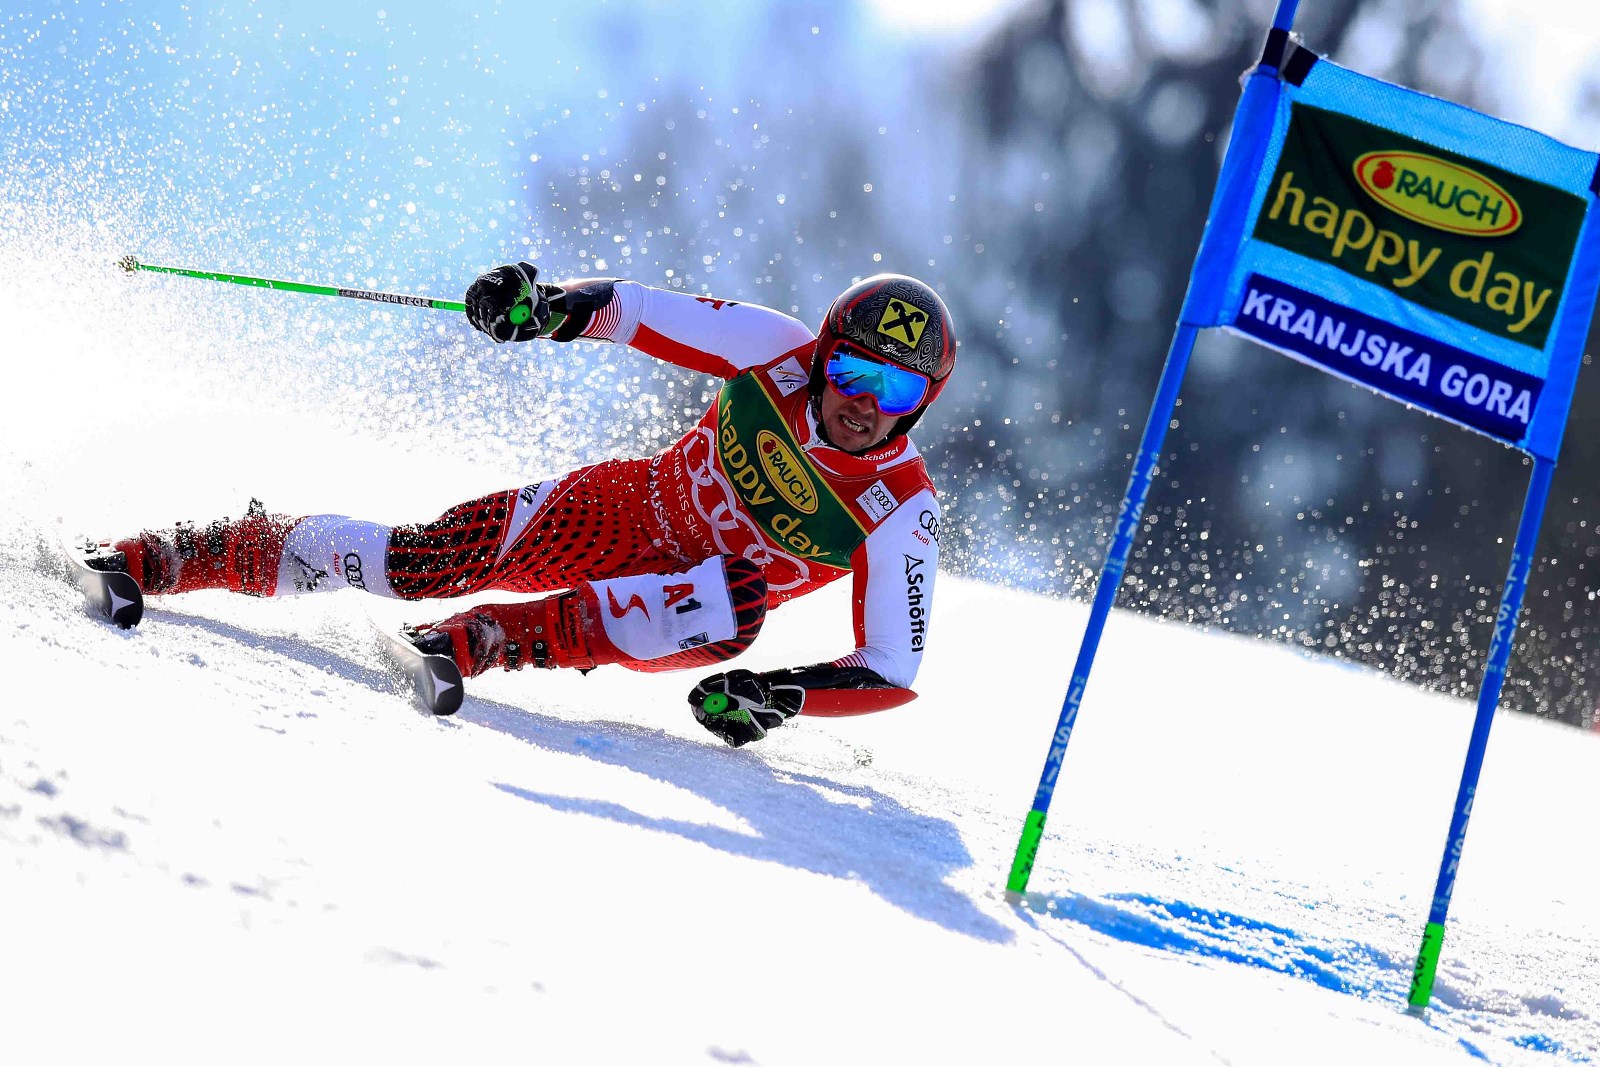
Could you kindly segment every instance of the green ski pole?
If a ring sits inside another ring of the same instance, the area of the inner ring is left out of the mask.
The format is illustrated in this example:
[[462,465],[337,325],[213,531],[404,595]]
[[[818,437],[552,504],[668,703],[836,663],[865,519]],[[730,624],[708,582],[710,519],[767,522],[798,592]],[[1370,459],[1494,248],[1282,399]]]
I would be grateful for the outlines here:
[[424,297],[322,285],[142,263],[136,257],[129,255],[120,259],[117,265],[130,274],[140,271],[146,271],[306,294],[334,296],[460,312],[465,312],[464,302],[437,300]]
[[[440,300],[417,296],[316,284],[142,263],[135,256],[127,255],[118,260],[117,265],[129,274],[144,271],[299,293],[332,296],[465,313],[465,303],[458,301]],[[545,332],[553,331],[566,317],[555,311]],[[513,309],[511,316],[514,323],[520,311],[524,321],[529,311],[524,305]]]

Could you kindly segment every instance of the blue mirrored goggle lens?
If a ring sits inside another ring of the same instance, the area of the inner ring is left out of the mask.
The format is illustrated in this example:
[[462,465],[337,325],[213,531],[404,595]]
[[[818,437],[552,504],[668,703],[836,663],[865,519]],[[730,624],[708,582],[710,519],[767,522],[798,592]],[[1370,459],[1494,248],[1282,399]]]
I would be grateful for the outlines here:
[[847,349],[834,349],[826,364],[826,375],[833,387],[844,396],[852,398],[864,394],[873,395],[882,414],[898,416],[911,413],[921,405],[929,389],[929,381],[925,376],[905,368],[866,357]]

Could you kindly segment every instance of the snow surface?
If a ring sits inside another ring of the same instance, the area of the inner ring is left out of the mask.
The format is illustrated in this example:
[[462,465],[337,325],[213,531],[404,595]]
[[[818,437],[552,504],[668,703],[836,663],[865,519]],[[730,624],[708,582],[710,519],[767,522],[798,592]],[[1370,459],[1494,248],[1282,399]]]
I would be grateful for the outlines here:
[[[1083,606],[942,577],[919,702],[875,717],[801,722],[739,752],[717,746],[688,716],[685,677],[525,672],[479,680],[454,721],[422,720],[375,665],[371,619],[435,618],[445,604],[399,605],[346,592],[274,602],[210,593],[154,602],[137,632],[98,623],[54,570],[56,538],[240,513],[250,494],[287,511],[343,510],[391,522],[430,517],[454,501],[561,469],[565,453],[510,457],[465,416],[423,432],[351,414],[382,407],[355,377],[318,379],[310,331],[380,313],[403,328],[412,312],[269,294],[185,304],[186,281],[114,277],[101,231],[82,219],[44,231],[9,230],[0,303],[8,346],[0,438],[0,663],[0,1030],[4,1062],[734,1064],[1206,1063],[1540,1064],[1600,1059],[1600,940],[1592,827],[1600,802],[1600,736],[1503,715],[1493,737],[1427,1023],[1402,1012],[1471,720],[1471,707],[1287,649],[1118,614],[1108,629],[1024,907],[1007,905],[1001,889],[1085,616]],[[815,661],[849,646],[843,588],[785,606],[746,659],[755,668]],[[619,355],[577,345],[536,358],[568,367]],[[574,419],[604,420],[606,396]],[[248,310],[294,327],[271,333]]]

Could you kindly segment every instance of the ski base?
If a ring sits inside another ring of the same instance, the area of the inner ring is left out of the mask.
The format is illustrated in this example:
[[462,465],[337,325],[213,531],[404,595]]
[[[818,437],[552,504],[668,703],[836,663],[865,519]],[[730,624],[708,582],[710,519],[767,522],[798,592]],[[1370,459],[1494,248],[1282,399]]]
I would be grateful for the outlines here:
[[418,649],[400,632],[382,628],[382,648],[388,660],[406,679],[418,705],[433,716],[449,716],[461,708],[465,693],[462,676],[453,659],[447,656],[427,654]]
[[70,577],[83,594],[90,607],[120,628],[127,629],[134,627],[141,621],[143,613],[143,594],[139,585],[129,574],[117,569],[102,570],[90,565],[90,560],[102,560],[104,556],[99,546],[91,544],[86,546],[68,545],[63,547]]

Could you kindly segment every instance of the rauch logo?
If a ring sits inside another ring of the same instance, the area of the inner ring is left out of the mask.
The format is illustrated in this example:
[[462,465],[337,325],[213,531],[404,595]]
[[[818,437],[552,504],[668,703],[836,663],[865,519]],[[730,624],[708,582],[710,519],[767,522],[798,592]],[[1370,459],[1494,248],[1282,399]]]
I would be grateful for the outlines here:
[[1429,227],[1453,233],[1484,237],[1505,236],[1519,229],[1524,217],[1516,201],[1494,182],[1475,170],[1422,153],[1403,151],[1379,151],[1363,154],[1354,162],[1354,174],[1366,194],[1400,215]]
[[776,434],[762,429],[756,435],[756,450],[762,466],[771,480],[791,505],[806,514],[815,514],[818,506],[817,494],[810,479],[802,469],[801,464]]

